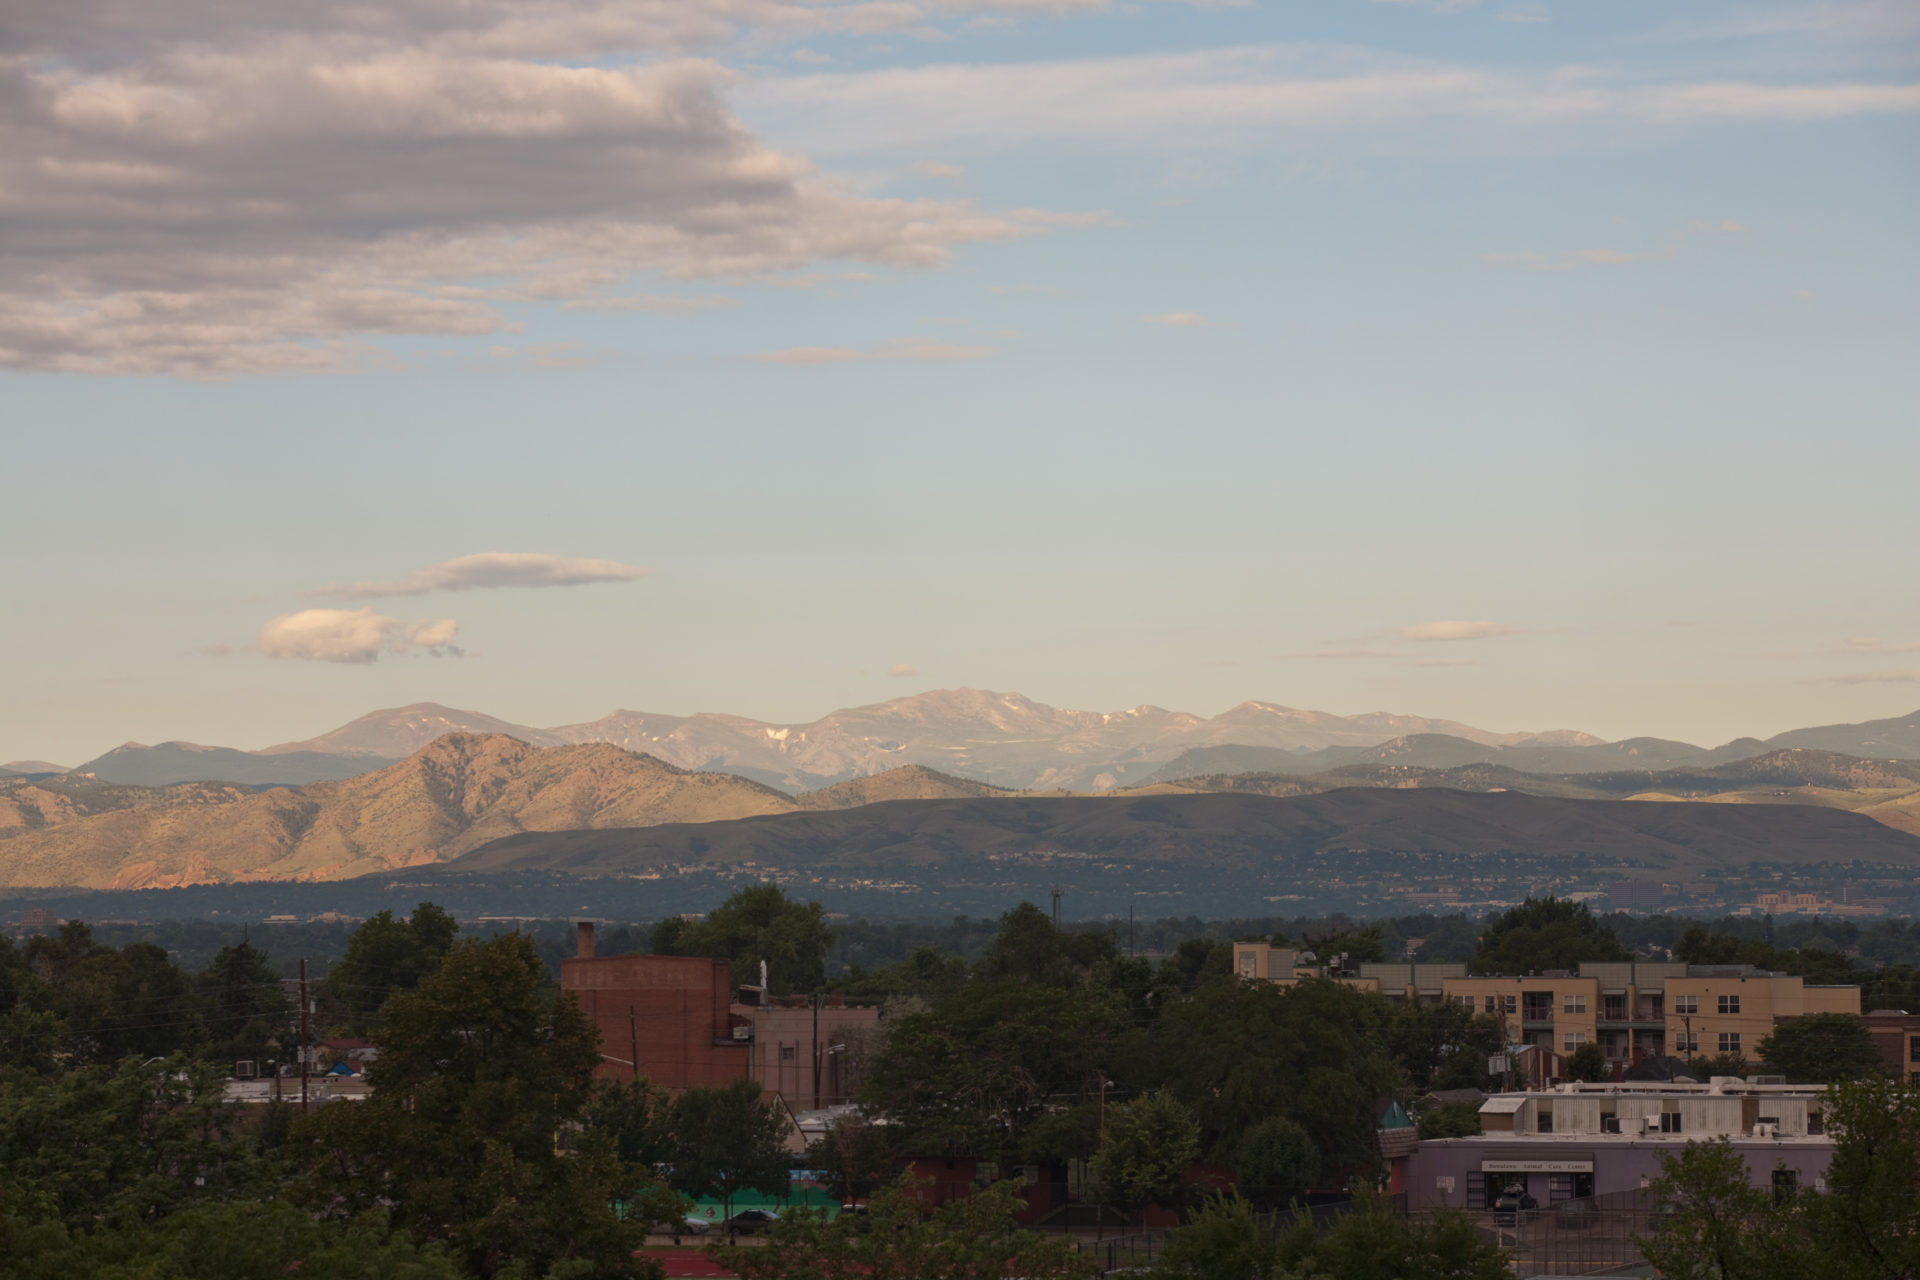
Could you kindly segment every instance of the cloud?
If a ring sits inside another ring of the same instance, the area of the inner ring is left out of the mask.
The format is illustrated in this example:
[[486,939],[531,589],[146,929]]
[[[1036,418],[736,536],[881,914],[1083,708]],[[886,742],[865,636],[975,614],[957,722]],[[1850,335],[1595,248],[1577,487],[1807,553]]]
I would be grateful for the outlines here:
[[925,177],[940,180],[958,180],[965,176],[966,170],[959,165],[929,161],[922,161],[914,166],[915,172]]
[[1848,639],[1845,646],[1846,653],[1868,655],[1884,655],[1914,653],[1920,653],[1920,642],[1907,642],[1893,643],[1885,642],[1875,637],[1863,636],[1855,636]]
[[1417,624],[1399,629],[1398,634],[1403,640],[1422,642],[1470,640],[1524,634],[1528,629],[1516,624],[1482,620],[1436,620]]
[[644,568],[611,560],[532,553],[489,552],[465,556],[437,563],[396,580],[331,586],[308,594],[351,599],[420,595],[428,592],[504,588],[544,588],[635,580],[651,572]]
[[1216,322],[1208,321],[1195,312],[1174,312],[1158,315],[1150,315],[1143,317],[1144,322],[1158,325],[1180,327],[1215,327]]
[[1827,682],[1844,685],[1873,684],[1895,684],[1920,683],[1920,669],[1869,673],[1852,673],[1829,677]]
[[1406,665],[1423,668],[1446,668],[1478,665],[1479,660],[1471,658],[1427,658],[1414,661]]
[[435,656],[464,656],[455,643],[459,626],[453,618],[406,621],[377,614],[370,606],[356,610],[308,609],[278,616],[262,626],[255,645],[266,657],[352,664],[370,664],[385,654],[402,654],[421,649]]
[[913,677],[918,674],[916,670],[911,664],[903,662],[894,664],[888,672],[889,676],[899,678]]
[[569,310],[622,311],[640,311],[669,314],[728,307],[734,305],[734,299],[725,296],[689,297],[675,295],[644,294],[625,296],[602,296],[573,299],[562,305]]
[[743,1],[707,6],[651,0],[480,0],[454,5],[412,0],[371,8],[324,0],[308,5],[27,0],[0,9],[0,218],[0,368],[219,378],[251,373],[348,370],[377,362],[376,341],[391,335],[489,336],[514,330],[500,304],[524,302],[650,308],[632,280],[764,279],[831,260],[902,269],[940,267],[955,247],[1043,233],[1073,221],[1035,210],[992,214],[965,200],[874,199],[753,137],[724,100],[735,76],[713,62],[669,52],[729,36],[743,21],[796,30],[899,28],[919,18],[913,5]]
[[738,96],[782,117],[791,133],[826,153],[857,153],[892,147],[923,154],[931,147],[1048,142],[1190,150],[1200,136],[1212,147],[1303,148],[1332,134],[1391,127],[1396,153],[1406,145],[1405,126],[1458,127],[1463,142],[1478,149],[1495,144],[1486,126],[1508,125],[1516,138],[1545,129],[1600,123],[1610,145],[1623,125],[1649,129],[1695,121],[1770,119],[1792,121],[1920,112],[1920,84],[1848,82],[1802,84],[1669,80],[1575,65],[1540,70],[1482,67],[1334,45],[1250,45],[1188,52],[1009,63],[940,63],[869,71],[775,77],[741,86]]
[[797,347],[751,354],[748,358],[761,363],[792,365],[823,365],[885,360],[944,362],[980,359],[998,354],[997,348],[962,345],[923,338],[906,338],[864,348],[828,347]]
[[1388,658],[1398,656],[1394,651],[1363,648],[1325,648],[1316,650],[1292,652],[1281,655],[1285,660],[1343,660]]

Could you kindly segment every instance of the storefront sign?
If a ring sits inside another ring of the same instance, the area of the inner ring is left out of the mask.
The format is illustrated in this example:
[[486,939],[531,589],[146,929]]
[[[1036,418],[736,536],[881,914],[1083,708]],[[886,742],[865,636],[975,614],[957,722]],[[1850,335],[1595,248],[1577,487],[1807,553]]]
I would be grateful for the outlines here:
[[1580,1159],[1486,1159],[1481,1162],[1481,1171],[1489,1173],[1530,1172],[1563,1173],[1591,1173],[1594,1167],[1592,1158]]

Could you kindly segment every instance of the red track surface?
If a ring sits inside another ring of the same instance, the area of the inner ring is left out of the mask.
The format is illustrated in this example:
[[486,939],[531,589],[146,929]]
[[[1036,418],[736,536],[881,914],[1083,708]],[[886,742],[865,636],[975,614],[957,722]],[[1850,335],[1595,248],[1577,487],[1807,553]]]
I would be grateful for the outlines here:
[[701,1251],[694,1249],[675,1249],[673,1250],[649,1251],[648,1255],[661,1262],[668,1278],[709,1278],[732,1277],[734,1273],[721,1269]]

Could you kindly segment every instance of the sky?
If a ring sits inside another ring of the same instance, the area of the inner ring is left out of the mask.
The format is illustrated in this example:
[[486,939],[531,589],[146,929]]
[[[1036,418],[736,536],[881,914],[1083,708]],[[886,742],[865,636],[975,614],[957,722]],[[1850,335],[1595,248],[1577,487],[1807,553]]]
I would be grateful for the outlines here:
[[922,0],[263,0],[19,0],[0,9],[0,304],[0,758],[77,763],[127,739],[257,747],[318,733],[374,708],[428,699],[544,726],[630,709],[796,720],[926,689],[977,686],[1098,711],[1149,703],[1211,715],[1243,700],[1708,742],[1920,708],[1920,5],[1885,2]]

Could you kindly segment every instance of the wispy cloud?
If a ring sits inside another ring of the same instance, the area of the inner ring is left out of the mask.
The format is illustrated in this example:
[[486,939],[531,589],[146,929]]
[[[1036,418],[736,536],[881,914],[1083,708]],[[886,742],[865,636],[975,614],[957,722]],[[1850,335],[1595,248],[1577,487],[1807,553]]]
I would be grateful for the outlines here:
[[1325,648],[1313,650],[1292,652],[1281,655],[1285,660],[1351,660],[1382,659],[1401,656],[1394,651],[1368,648]]
[[1909,670],[1874,672],[1870,673],[1850,673],[1828,677],[1826,682],[1843,685],[1880,684],[1897,684],[1920,683],[1920,670]]
[[1151,324],[1176,327],[1215,327],[1217,323],[1206,319],[1194,312],[1182,311],[1142,317],[1144,321]]
[[1849,637],[1844,649],[1849,654],[1868,655],[1883,655],[1920,653],[1920,642],[1887,642],[1875,637],[1863,636]]
[[358,610],[310,609],[281,615],[263,624],[255,645],[265,657],[361,665],[372,663],[385,654],[401,654],[422,650],[434,656],[464,656],[455,643],[459,626],[455,619],[403,620],[378,614],[369,606]]
[[540,588],[631,581],[646,575],[650,570],[616,561],[535,553],[489,552],[460,557],[432,565],[396,580],[329,586],[308,595],[353,599],[419,595],[431,592],[505,588]]
[[998,348],[965,345],[924,338],[905,338],[867,347],[796,347],[751,354],[748,358],[761,363],[792,365],[822,365],[877,361],[912,361],[945,362],[981,359],[998,354]]
[[915,172],[924,177],[940,180],[957,180],[965,177],[966,171],[963,167],[954,164],[931,161],[922,161],[914,166]]
[[903,678],[914,677],[919,673],[911,663],[901,662],[893,665],[888,672],[889,676],[897,678]]
[[1440,642],[1482,639],[1527,633],[1528,628],[1517,624],[1485,620],[1435,620],[1416,624],[1400,629],[1398,634],[1403,640],[1419,642]]

